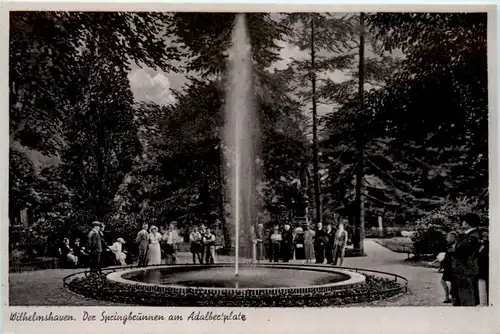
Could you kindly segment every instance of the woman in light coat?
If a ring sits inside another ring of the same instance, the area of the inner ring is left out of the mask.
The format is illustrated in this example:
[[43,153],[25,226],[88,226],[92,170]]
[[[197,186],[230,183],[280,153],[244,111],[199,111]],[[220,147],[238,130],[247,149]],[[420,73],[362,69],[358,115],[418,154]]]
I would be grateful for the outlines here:
[[306,263],[309,263],[314,257],[314,237],[315,233],[313,229],[308,224],[307,229],[304,233],[304,239],[305,259]]

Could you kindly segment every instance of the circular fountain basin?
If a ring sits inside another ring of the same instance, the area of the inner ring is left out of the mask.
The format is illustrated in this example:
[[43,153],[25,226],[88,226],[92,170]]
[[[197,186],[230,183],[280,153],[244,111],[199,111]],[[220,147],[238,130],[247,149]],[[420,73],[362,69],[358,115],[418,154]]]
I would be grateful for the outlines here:
[[270,296],[275,295],[282,295],[305,294],[319,292],[325,292],[352,287],[364,283],[366,278],[361,274],[326,266],[313,266],[278,264],[268,264],[240,265],[238,277],[236,278],[233,264],[216,264],[214,265],[181,265],[161,266],[146,268],[139,268],[110,273],[106,277],[108,284],[119,285],[123,287],[132,286],[136,289],[159,292],[167,294],[193,294],[197,291],[203,294],[231,296],[262,295]]

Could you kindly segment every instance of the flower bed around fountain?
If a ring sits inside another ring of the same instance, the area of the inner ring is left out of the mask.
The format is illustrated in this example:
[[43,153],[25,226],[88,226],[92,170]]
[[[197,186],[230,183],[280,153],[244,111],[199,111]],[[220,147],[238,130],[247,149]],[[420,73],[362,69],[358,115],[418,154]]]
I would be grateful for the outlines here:
[[[240,289],[232,288],[190,287],[144,283],[126,279],[122,277],[144,269],[112,270],[108,273],[98,274],[81,273],[72,275],[65,278],[65,286],[72,292],[91,298],[135,305],[160,306],[208,306],[231,307],[289,307],[312,306],[334,306],[373,301],[390,297],[406,292],[406,279],[398,283],[398,276],[394,275],[393,279],[383,278],[379,276],[364,275],[340,268],[316,265],[306,266],[275,264],[263,266],[270,269],[275,268],[282,269],[331,272],[348,276],[344,281],[303,287],[250,288]],[[145,269],[149,270],[159,268],[168,269],[169,265]],[[170,268],[178,267],[195,267],[193,266],[170,266]],[[393,274],[381,273],[387,275]]]

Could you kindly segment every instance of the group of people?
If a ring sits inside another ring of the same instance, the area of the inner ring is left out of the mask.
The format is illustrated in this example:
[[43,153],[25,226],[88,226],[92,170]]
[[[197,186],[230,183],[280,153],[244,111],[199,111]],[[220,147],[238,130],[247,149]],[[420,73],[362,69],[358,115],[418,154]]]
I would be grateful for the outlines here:
[[[274,226],[268,240],[268,257],[270,262],[277,262],[281,259],[284,262],[288,262],[292,259],[303,259],[307,263],[312,262],[314,258],[316,264],[321,264],[325,263],[335,265],[342,265],[344,259],[348,238],[348,233],[344,227],[344,223],[340,222],[336,227],[330,224],[324,228],[322,223],[317,223],[314,229],[311,225],[307,225],[306,231],[299,227],[292,231],[290,224],[285,224],[281,231],[278,225]],[[259,224],[256,229],[251,229],[255,246],[256,260],[262,260],[262,244],[266,243],[262,235],[263,227]]]
[[443,286],[445,294],[445,298],[444,303],[450,303],[456,306],[469,306],[488,305],[489,247],[489,243],[487,234],[482,235],[479,230],[480,222],[480,218],[475,214],[469,213],[462,216],[462,231],[458,232],[454,231],[448,233],[447,238],[447,248],[446,252],[440,253],[435,262],[440,262],[440,269],[443,273],[441,282]]
[[73,244],[71,244],[69,238],[64,238],[62,244],[58,249],[59,255],[63,263],[70,267],[87,267],[89,264],[89,254],[85,248],[85,247],[81,245],[79,237],[75,239]]
[[342,265],[344,260],[348,239],[348,233],[343,222],[340,222],[337,227],[330,224],[326,225],[326,230],[321,223],[318,223],[316,227],[314,237],[313,236],[315,260],[317,264],[321,264],[325,262],[325,258],[327,264],[338,265]]
[[89,234],[89,241],[86,247],[81,244],[80,238],[76,238],[72,245],[69,238],[64,238],[61,245],[58,250],[62,266],[67,267],[89,267],[97,266],[97,263],[101,264],[103,260],[102,253],[109,252],[111,259],[111,264],[126,264],[127,253],[122,247],[125,243],[124,238],[119,238],[111,245],[109,247],[104,238],[104,224],[95,221],[93,228]]
[[138,244],[139,251],[138,262],[138,266],[142,267],[150,265],[157,265],[162,264],[163,259],[165,260],[165,264],[174,264],[178,262],[177,255],[177,245],[182,241],[179,236],[175,228],[175,223],[170,223],[167,228],[161,226],[161,231],[159,231],[157,226],[149,226],[148,224],[144,224],[141,231],[139,231],[135,240],[136,244]]
[[194,226],[189,236],[190,247],[190,251],[192,254],[192,260],[195,265],[198,259],[198,264],[214,264],[216,261],[216,237],[211,230],[211,229],[202,224],[200,227]]
[[105,226],[102,222],[95,221],[91,230],[88,235],[88,249],[83,249],[88,255],[88,263],[91,270],[100,270],[102,263],[101,263],[103,259],[102,254],[111,251],[113,264],[126,265],[127,255],[128,257],[127,251],[122,248],[126,241],[122,238],[117,238],[115,242],[110,246],[108,246],[104,238],[104,230]]

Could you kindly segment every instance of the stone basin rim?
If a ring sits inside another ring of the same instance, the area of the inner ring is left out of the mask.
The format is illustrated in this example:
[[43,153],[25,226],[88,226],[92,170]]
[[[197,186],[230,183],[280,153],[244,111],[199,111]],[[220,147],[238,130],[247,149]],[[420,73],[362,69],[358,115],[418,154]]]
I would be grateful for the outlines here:
[[332,283],[317,285],[312,284],[307,286],[289,287],[253,288],[214,287],[191,287],[182,285],[149,283],[134,281],[121,277],[126,274],[137,273],[147,270],[157,270],[173,268],[203,268],[234,267],[234,263],[221,263],[219,264],[204,265],[198,264],[188,264],[160,265],[141,268],[136,268],[121,270],[107,274],[106,279],[108,283],[117,284],[141,286],[149,290],[158,288],[165,289],[179,289],[189,291],[197,290],[208,291],[237,291],[241,292],[246,291],[273,291],[277,290],[284,291],[294,291],[302,289],[310,290],[311,289],[338,289],[345,286],[346,288],[365,283],[366,279],[364,275],[349,270],[317,264],[318,265],[276,264],[265,263],[261,264],[240,264],[240,267],[249,268],[270,268],[290,270],[291,269],[306,271],[313,271],[340,274],[348,277],[346,280]]

